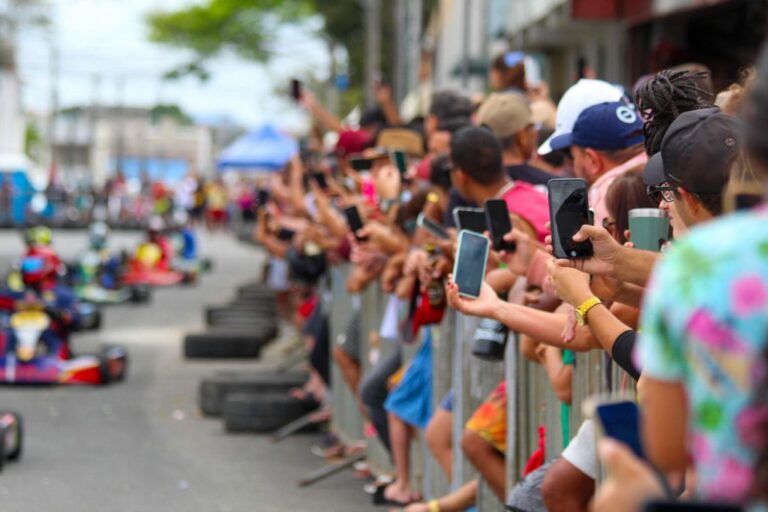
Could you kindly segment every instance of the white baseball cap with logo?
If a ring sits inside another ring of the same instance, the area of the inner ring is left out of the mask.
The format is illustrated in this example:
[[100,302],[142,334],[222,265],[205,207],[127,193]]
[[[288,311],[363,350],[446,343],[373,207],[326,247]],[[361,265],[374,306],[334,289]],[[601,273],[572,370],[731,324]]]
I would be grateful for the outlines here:
[[544,155],[553,151],[550,144],[555,137],[572,132],[575,123],[581,112],[592,106],[602,103],[619,101],[624,95],[622,88],[601,80],[587,79],[580,79],[577,83],[570,87],[562,97],[557,107],[555,132],[537,149],[539,154]]

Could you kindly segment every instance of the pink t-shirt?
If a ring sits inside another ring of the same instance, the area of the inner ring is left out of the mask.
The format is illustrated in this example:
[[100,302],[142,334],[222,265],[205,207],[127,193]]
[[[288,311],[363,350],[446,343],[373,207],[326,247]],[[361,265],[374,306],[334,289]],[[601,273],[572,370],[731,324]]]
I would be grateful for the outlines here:
[[594,182],[589,189],[589,205],[594,211],[594,226],[602,226],[603,220],[609,216],[605,201],[608,190],[615,179],[634,167],[647,163],[648,157],[644,151],[626,162],[608,171]]
[[549,220],[549,209],[548,200],[545,194],[541,192],[532,185],[521,181],[512,181],[499,192],[497,197],[504,199],[507,204],[509,212],[513,213],[527,221],[533,228],[537,235],[538,240],[543,243],[545,238],[550,232],[544,227]]

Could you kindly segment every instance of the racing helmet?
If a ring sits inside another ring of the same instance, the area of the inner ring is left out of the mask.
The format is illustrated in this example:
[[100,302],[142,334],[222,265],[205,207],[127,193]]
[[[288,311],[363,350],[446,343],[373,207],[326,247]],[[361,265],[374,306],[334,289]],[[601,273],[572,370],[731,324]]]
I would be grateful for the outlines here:
[[47,246],[51,244],[52,240],[52,232],[47,226],[35,226],[28,229],[25,233],[25,242],[30,246]]
[[98,250],[102,249],[106,247],[109,233],[109,228],[105,222],[95,222],[90,225],[89,230],[89,242],[92,248]]
[[156,266],[160,261],[162,257],[162,252],[159,246],[153,243],[142,243],[137,249],[135,257],[137,262],[142,266],[150,268]]
[[39,285],[51,277],[55,273],[55,269],[51,264],[50,260],[41,256],[28,256],[23,258],[19,268],[22,280],[25,285],[32,286]]

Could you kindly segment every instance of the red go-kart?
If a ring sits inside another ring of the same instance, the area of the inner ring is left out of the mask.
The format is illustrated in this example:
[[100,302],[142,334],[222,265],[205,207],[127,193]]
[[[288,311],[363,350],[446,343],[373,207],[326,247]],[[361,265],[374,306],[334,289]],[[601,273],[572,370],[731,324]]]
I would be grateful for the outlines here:
[[146,285],[154,287],[172,286],[180,284],[189,284],[196,281],[197,275],[194,271],[183,272],[170,268],[169,258],[164,250],[157,244],[150,242],[145,242],[139,246],[134,256],[129,260],[126,271],[121,278],[121,284],[126,286],[135,285]]

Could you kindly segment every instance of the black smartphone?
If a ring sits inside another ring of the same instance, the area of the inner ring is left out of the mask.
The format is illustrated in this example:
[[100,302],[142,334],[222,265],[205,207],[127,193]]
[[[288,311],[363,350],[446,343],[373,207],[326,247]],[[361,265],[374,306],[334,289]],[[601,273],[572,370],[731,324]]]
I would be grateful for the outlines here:
[[596,405],[595,410],[595,416],[599,423],[603,434],[608,437],[615,439],[627,445],[634,453],[638,457],[642,459],[645,458],[640,435],[640,416],[639,409],[635,401],[628,400],[603,403]]
[[300,101],[302,94],[302,85],[300,81],[296,79],[291,79],[291,94],[292,98],[296,101]]
[[258,206],[265,206],[269,200],[269,191],[265,189],[259,189],[257,195],[257,200]]
[[390,151],[390,159],[393,165],[398,169],[401,179],[404,178],[407,172],[407,160],[405,152],[397,150]]
[[734,195],[735,206],[736,210],[749,210],[763,202],[763,196],[759,194],[749,193],[739,193]]
[[422,213],[420,213],[417,218],[417,226],[424,229],[432,235],[438,238],[445,240],[449,240],[450,236],[446,230],[439,224]]
[[325,174],[321,172],[315,172],[311,174],[312,179],[314,179],[318,185],[322,190],[327,190],[328,188],[328,183]]
[[352,205],[344,209],[344,213],[348,224],[353,234],[358,241],[364,241],[367,239],[364,237],[359,237],[357,232],[364,227],[362,219],[356,206]]
[[745,509],[739,506],[731,504],[703,503],[698,503],[686,501],[662,501],[654,500],[645,504],[643,508],[643,512],[741,512]]
[[516,249],[516,242],[508,242],[503,239],[505,235],[512,231],[512,224],[507,205],[505,200],[501,199],[492,199],[486,201],[485,206],[486,221],[491,238],[493,248],[498,251],[514,252]]
[[350,158],[350,165],[353,169],[357,171],[361,171],[370,170],[372,167],[373,162],[371,159],[357,158]]
[[489,241],[486,237],[470,231],[461,230],[458,237],[458,248],[453,270],[453,278],[459,290],[459,294],[466,297],[475,298],[479,297],[480,292],[485,273],[489,248]]
[[456,207],[453,211],[454,222],[458,230],[469,230],[481,234],[488,230],[488,225],[486,219],[485,209],[481,208],[465,207]]
[[577,259],[590,257],[594,252],[590,241],[576,243],[572,238],[582,226],[589,223],[590,215],[588,203],[587,184],[582,178],[557,178],[549,180],[548,184],[550,216],[552,228],[553,255],[557,258]]
[[285,228],[281,228],[278,232],[277,236],[279,240],[288,242],[292,241],[295,235],[295,231]]

